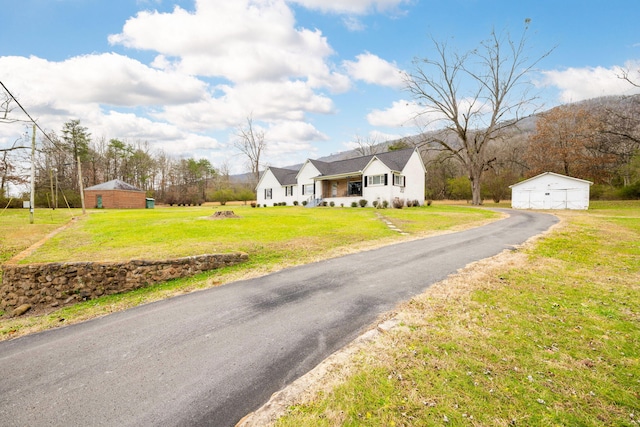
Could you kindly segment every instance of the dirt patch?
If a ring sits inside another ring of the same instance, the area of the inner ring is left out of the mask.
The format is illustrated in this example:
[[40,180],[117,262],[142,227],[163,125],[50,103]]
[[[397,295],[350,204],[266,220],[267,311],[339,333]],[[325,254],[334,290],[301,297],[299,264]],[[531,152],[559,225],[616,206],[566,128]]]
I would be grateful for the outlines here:
[[215,213],[205,218],[211,220],[215,220],[233,218],[241,218],[232,211],[216,211]]

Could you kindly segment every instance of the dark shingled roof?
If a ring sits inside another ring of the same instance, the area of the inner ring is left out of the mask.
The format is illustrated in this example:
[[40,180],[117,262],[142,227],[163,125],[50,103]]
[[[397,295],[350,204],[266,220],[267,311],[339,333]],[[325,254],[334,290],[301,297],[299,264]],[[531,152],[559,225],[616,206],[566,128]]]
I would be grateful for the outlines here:
[[84,189],[87,190],[100,190],[102,191],[107,190],[115,190],[136,191],[140,192],[144,191],[137,188],[132,185],[117,179],[106,182],[90,187]]
[[269,167],[269,168],[276,178],[281,185],[296,185],[297,183],[296,177],[298,170],[287,169],[281,168]]
[[374,157],[378,159],[393,171],[401,171],[407,163],[414,151],[414,147],[405,149],[392,151],[333,162],[325,162],[314,160],[309,160],[320,172],[322,176],[329,176],[345,174],[357,172],[362,172],[363,170]]

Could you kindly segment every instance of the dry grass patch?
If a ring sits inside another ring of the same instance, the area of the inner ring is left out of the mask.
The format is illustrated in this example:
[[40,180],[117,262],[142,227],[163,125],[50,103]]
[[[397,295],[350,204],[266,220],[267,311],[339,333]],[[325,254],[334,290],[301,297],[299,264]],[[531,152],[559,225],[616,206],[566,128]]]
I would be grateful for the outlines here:
[[617,218],[628,217],[628,211],[611,210],[604,215],[599,212],[561,214],[564,220],[552,233],[518,251],[510,252],[475,264],[431,288],[423,295],[399,307],[396,315],[402,325],[366,346],[330,374],[332,387],[323,387],[290,404],[287,415],[274,424],[282,426],[305,425],[483,425],[498,426],[521,425],[637,425],[640,396],[640,329],[637,322],[640,309],[640,236],[637,223],[621,225]]

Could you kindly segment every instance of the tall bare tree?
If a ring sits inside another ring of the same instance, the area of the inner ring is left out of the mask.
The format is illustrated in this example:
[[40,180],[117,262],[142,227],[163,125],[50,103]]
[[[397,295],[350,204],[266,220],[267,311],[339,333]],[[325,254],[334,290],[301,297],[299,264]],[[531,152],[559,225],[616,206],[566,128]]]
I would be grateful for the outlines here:
[[534,59],[528,57],[526,46],[529,21],[527,18],[524,30],[519,40],[514,41],[508,32],[498,34],[494,29],[488,38],[475,49],[463,54],[458,54],[449,50],[447,43],[435,41],[435,58],[419,58],[414,61],[414,70],[404,75],[405,86],[422,108],[417,118],[429,120],[429,124],[439,125],[444,131],[435,134],[431,133],[429,143],[438,149],[448,152],[463,165],[471,182],[473,205],[481,204],[481,182],[483,174],[494,160],[488,153],[490,143],[499,140],[508,128],[515,126],[523,117],[523,113],[535,98],[529,94],[531,83],[526,79],[537,63],[550,54],[551,50]]
[[236,149],[247,158],[254,183],[256,186],[259,179],[261,157],[266,148],[266,143],[264,131],[258,129],[254,126],[252,117],[248,116],[246,126],[238,126],[236,134],[236,138],[233,144]]

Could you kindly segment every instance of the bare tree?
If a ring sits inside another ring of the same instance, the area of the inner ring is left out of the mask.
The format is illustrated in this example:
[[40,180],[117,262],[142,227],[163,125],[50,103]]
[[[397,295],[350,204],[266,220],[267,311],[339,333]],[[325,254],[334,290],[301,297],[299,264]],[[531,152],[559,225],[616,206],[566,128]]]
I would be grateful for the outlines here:
[[[625,80],[633,86],[637,88],[640,88],[640,83],[638,83],[634,78],[630,75],[635,73],[634,72],[630,70],[626,69],[622,69],[617,77],[623,80]],[[635,74],[637,76],[639,72],[640,74],[640,70],[636,70]]]
[[242,126],[237,127],[236,140],[232,143],[236,149],[247,158],[252,176],[256,185],[259,179],[260,169],[260,163],[261,157],[266,148],[266,144],[264,131],[254,128],[253,120],[250,115],[247,119],[246,127]]
[[414,61],[414,72],[404,74],[406,88],[423,108],[416,118],[431,119],[429,124],[440,124],[444,130],[437,135],[430,134],[431,140],[426,141],[441,150],[448,152],[463,165],[471,182],[473,205],[481,204],[481,181],[484,172],[488,170],[494,160],[489,155],[487,149],[491,142],[501,139],[507,129],[516,125],[523,117],[523,113],[535,98],[529,95],[530,82],[525,79],[538,62],[550,54],[552,49],[532,61],[526,53],[527,31],[530,20],[526,19],[521,40],[513,41],[508,33],[498,34],[494,29],[488,39],[480,43],[479,47],[461,55],[449,51],[447,43],[434,41],[436,52],[435,59],[419,58]]
[[375,155],[379,152],[381,148],[378,142],[377,137],[374,136],[362,137],[360,135],[356,134],[354,138],[354,142],[357,146],[354,150],[361,156]]
[[[8,124],[27,121],[13,117],[11,113],[13,112],[15,103],[14,99],[11,95],[4,91],[2,97],[0,100],[0,124]],[[5,148],[0,148],[0,152],[4,152],[16,150],[26,148],[30,148],[28,143],[16,145],[17,140],[11,147]],[[20,138],[19,141],[23,141]]]

